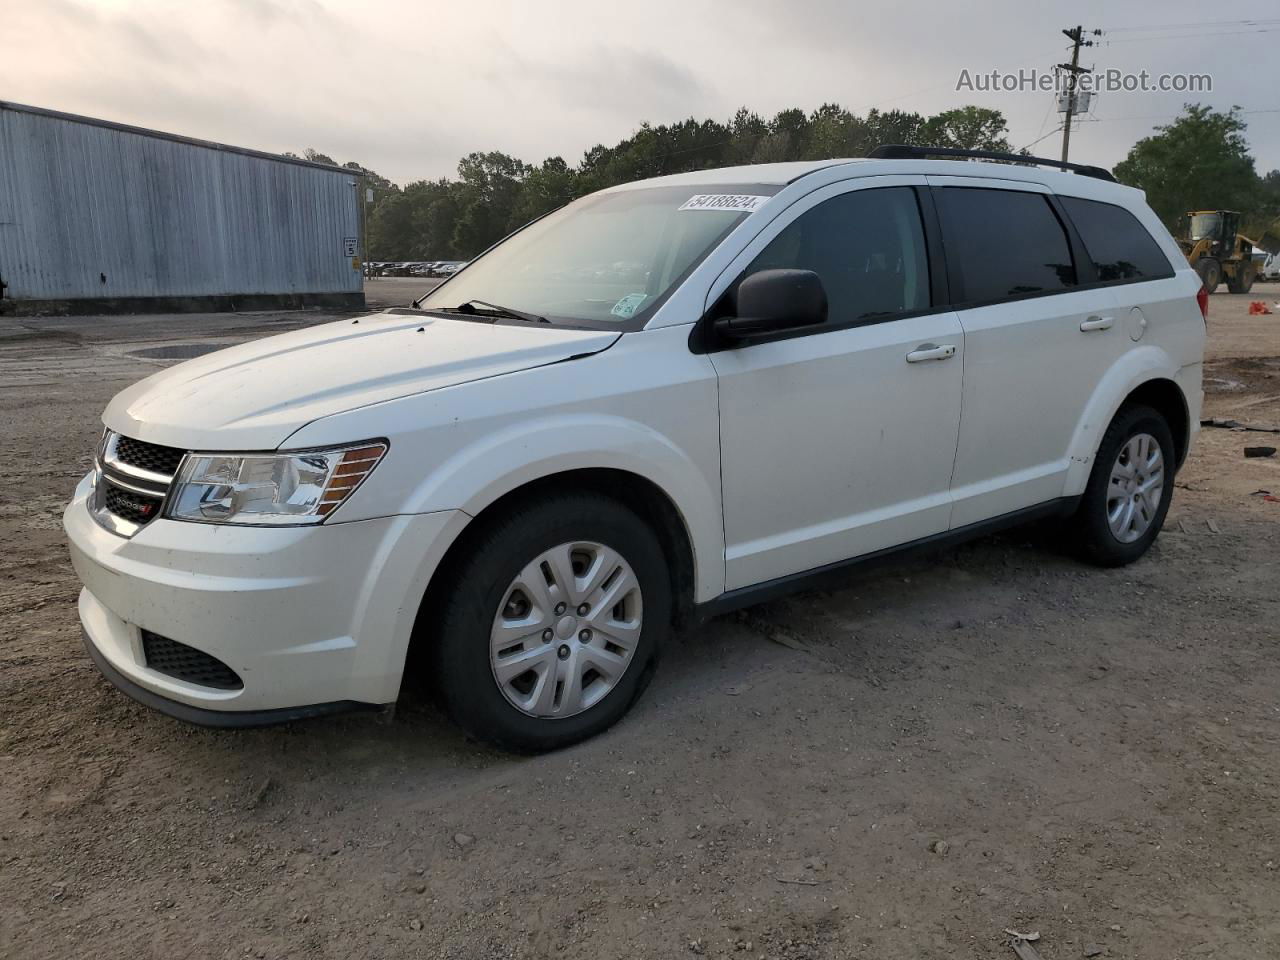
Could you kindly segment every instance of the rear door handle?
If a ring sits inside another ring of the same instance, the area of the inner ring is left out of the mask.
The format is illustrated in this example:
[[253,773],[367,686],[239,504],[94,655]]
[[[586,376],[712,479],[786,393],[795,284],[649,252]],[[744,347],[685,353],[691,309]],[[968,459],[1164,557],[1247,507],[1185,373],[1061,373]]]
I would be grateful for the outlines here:
[[1084,332],[1109,329],[1114,324],[1114,318],[1110,316],[1090,316],[1080,324],[1080,330]]
[[955,355],[956,351],[955,345],[948,344],[938,345],[926,342],[906,355],[906,362],[913,363],[947,359]]

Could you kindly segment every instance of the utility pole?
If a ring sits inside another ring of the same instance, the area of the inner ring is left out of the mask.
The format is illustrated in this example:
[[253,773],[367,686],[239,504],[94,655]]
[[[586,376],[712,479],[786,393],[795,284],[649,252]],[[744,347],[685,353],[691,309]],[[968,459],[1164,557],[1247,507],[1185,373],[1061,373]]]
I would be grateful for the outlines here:
[[1073,41],[1071,64],[1058,64],[1059,68],[1068,73],[1068,87],[1061,156],[1061,161],[1067,163],[1072,120],[1076,111],[1078,78],[1080,74],[1092,72],[1089,68],[1083,68],[1078,65],[1081,46],[1093,46],[1093,41],[1084,39],[1084,28],[1078,24],[1074,29],[1065,29],[1061,32]]
[[361,207],[361,226],[362,230],[361,247],[364,259],[363,267],[365,276],[369,276],[369,262],[368,237],[369,221],[373,200],[373,189],[367,176],[363,176],[361,180],[363,193]]

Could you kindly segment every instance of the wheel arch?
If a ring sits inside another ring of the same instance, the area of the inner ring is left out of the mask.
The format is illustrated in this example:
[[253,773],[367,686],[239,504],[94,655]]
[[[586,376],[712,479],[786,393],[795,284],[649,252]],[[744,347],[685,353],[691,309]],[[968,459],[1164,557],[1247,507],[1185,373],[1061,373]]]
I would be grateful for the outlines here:
[[614,499],[636,513],[656,532],[666,558],[671,578],[674,617],[677,627],[689,621],[693,613],[697,572],[694,538],[686,519],[672,497],[653,480],[632,471],[610,467],[590,467],[558,471],[526,481],[496,496],[476,512],[450,543],[429,579],[419,604],[410,640],[409,661],[422,654],[423,638],[429,630],[422,620],[424,612],[433,608],[433,600],[437,592],[446,588],[450,577],[477,537],[497,518],[519,511],[522,506],[550,493],[587,492]]
[[1180,468],[1188,455],[1193,428],[1188,400],[1178,380],[1180,367],[1160,348],[1149,346],[1131,351],[1102,378],[1077,425],[1069,450],[1069,463],[1064,495],[1073,496],[1084,492],[1095,456],[1104,433],[1118,411],[1127,403],[1144,403],[1159,411],[1169,423],[1176,445],[1176,465]]
[[1117,411],[1129,404],[1143,404],[1151,407],[1161,414],[1169,425],[1175,445],[1175,469],[1180,469],[1189,452],[1191,432],[1188,405],[1180,387],[1173,380],[1161,377],[1145,381],[1129,392],[1117,407]]

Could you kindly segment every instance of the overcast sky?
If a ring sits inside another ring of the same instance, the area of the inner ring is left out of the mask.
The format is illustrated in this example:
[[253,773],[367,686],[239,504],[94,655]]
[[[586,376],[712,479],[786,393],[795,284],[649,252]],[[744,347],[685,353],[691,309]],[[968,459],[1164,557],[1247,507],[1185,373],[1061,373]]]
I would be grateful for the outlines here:
[[[1113,165],[1152,127],[1177,113],[1184,99],[1269,112],[1247,114],[1249,139],[1261,173],[1280,166],[1280,109],[1274,64],[1280,41],[1280,9],[1269,5],[1219,6],[1196,0],[1055,4],[1033,0],[996,0],[979,7],[945,0],[875,4],[850,0],[604,0],[463,0],[355,2],[307,0],[0,0],[0,98],[272,151],[317,149],[341,161],[356,160],[399,182],[453,174],[459,157],[473,150],[502,150],[534,163],[554,154],[574,163],[595,143],[613,144],[646,120],[656,124],[691,117],[726,119],[742,104],[768,117],[781,108],[837,102],[861,114],[872,107],[931,113],[970,102],[1003,110],[1014,145],[1020,147],[1053,130],[1059,120],[1049,93],[969,93],[955,90],[959,72],[1050,68],[1068,55],[1061,29],[1080,23],[1108,31],[1081,62],[1133,71],[1210,73],[1215,86],[1211,94],[1113,93],[1098,96],[1091,119],[1072,134],[1072,160]],[[1184,28],[1171,25],[1240,20],[1247,10],[1272,22]],[[1036,151],[1056,157],[1060,140],[1056,134],[1036,145]]]

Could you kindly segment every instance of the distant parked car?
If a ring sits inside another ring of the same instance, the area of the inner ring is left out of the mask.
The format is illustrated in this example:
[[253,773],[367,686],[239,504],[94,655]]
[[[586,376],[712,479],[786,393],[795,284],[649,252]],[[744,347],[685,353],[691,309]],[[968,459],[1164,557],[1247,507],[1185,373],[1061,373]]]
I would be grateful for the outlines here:
[[1260,279],[1271,281],[1280,280],[1280,253],[1268,255],[1260,274]]

